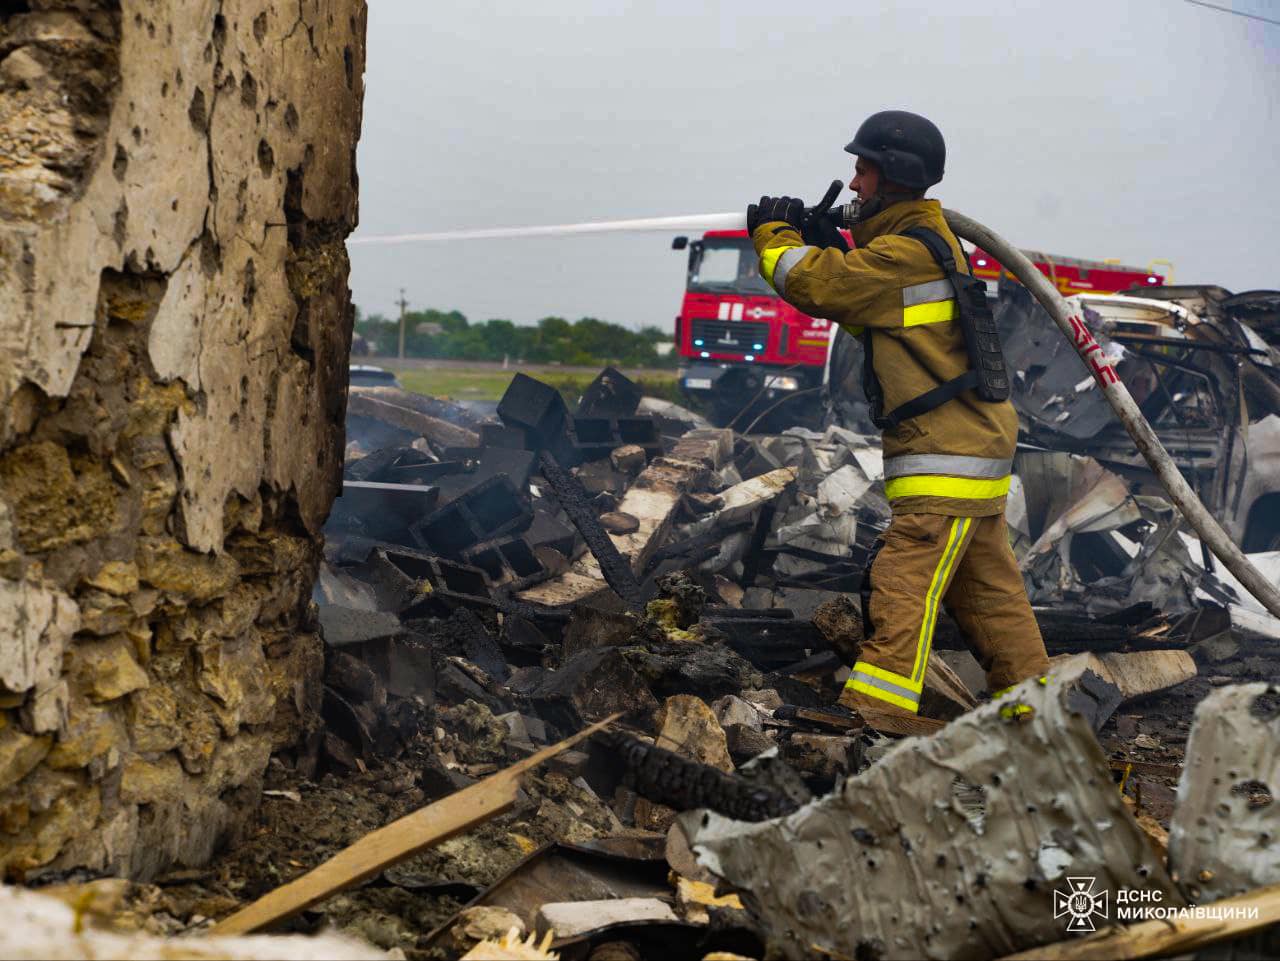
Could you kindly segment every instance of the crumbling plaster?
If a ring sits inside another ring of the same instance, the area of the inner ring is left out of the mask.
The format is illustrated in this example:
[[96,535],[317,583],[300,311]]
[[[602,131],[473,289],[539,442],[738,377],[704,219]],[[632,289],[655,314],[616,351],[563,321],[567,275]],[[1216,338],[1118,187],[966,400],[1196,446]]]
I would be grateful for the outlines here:
[[324,518],[339,487],[351,319],[344,240],[357,221],[355,151],[361,117],[365,11],[364,0],[28,0],[0,12],[0,872],[21,874],[81,865],[142,876],[201,859],[243,818],[270,751],[290,745],[313,724],[320,647],[307,611]]

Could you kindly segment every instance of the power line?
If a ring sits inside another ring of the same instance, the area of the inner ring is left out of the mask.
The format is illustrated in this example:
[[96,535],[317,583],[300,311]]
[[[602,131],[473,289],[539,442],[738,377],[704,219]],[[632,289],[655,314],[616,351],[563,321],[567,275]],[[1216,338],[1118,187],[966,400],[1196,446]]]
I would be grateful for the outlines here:
[[1272,19],[1258,15],[1236,10],[1226,7],[1206,2],[1203,0],[1185,0],[1185,2],[1211,9],[1217,11],[1251,19],[1274,25],[1280,26],[1280,20]]

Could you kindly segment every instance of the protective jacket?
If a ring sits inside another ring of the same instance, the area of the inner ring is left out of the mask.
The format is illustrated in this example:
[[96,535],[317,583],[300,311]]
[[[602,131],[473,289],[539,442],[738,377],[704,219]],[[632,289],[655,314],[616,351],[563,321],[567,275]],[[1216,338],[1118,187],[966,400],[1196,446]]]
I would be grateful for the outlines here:
[[[870,347],[875,377],[883,394],[883,409],[888,412],[964,373],[970,364],[952,287],[926,247],[918,240],[900,235],[903,230],[922,225],[942,236],[950,245],[960,272],[969,273],[961,246],[945,222],[938,200],[899,202],[852,228],[855,250],[806,246],[798,230],[779,220],[758,225],[752,238],[760,260],[760,273],[786,301],[807,314],[835,321]],[[1010,401],[984,401],[967,389],[954,399],[883,431],[886,492],[895,513],[927,513],[966,517],[1003,514],[1018,429],[1017,416]]]

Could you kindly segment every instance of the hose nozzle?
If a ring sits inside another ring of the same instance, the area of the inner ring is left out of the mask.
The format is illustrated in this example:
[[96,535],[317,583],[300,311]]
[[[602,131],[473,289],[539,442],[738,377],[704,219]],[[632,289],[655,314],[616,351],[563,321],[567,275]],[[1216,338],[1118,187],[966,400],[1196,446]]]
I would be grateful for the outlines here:
[[860,219],[863,205],[856,197],[851,202],[831,207],[826,213],[827,220],[838,228],[848,229],[855,225]]

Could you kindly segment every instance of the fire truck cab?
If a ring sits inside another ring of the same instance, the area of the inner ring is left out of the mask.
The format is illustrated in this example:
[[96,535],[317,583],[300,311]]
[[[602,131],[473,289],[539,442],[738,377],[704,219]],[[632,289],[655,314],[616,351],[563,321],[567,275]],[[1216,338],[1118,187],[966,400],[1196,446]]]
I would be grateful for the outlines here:
[[677,236],[672,249],[688,249],[687,285],[681,308],[675,322],[676,351],[685,362],[679,374],[683,393],[704,402],[717,422],[726,422],[748,407],[777,402],[785,395],[820,386],[828,345],[835,325],[827,320],[809,317],[782,301],[758,273],[758,259],[746,231],[707,231],[699,241]]
[[[712,230],[692,242],[686,237],[675,237],[671,248],[688,251],[686,291],[675,324],[675,349],[684,362],[678,377],[683,394],[702,403],[715,423],[726,424],[738,417],[738,428],[746,427],[753,417],[783,403],[790,394],[798,397],[780,409],[778,414],[800,423],[808,412],[822,409],[816,394],[826,380],[824,368],[830,369],[829,354],[842,355],[856,351],[840,342],[853,340],[847,334],[837,337],[838,326],[828,320],[810,317],[784,302],[759,275],[757,256],[746,230]],[[1058,257],[1027,251],[1036,265],[1065,295],[1109,293],[1165,283],[1165,275],[1146,269],[1107,262]],[[978,248],[969,255],[974,274],[988,284],[988,295],[995,298],[1000,283],[1015,283],[991,255]]]

